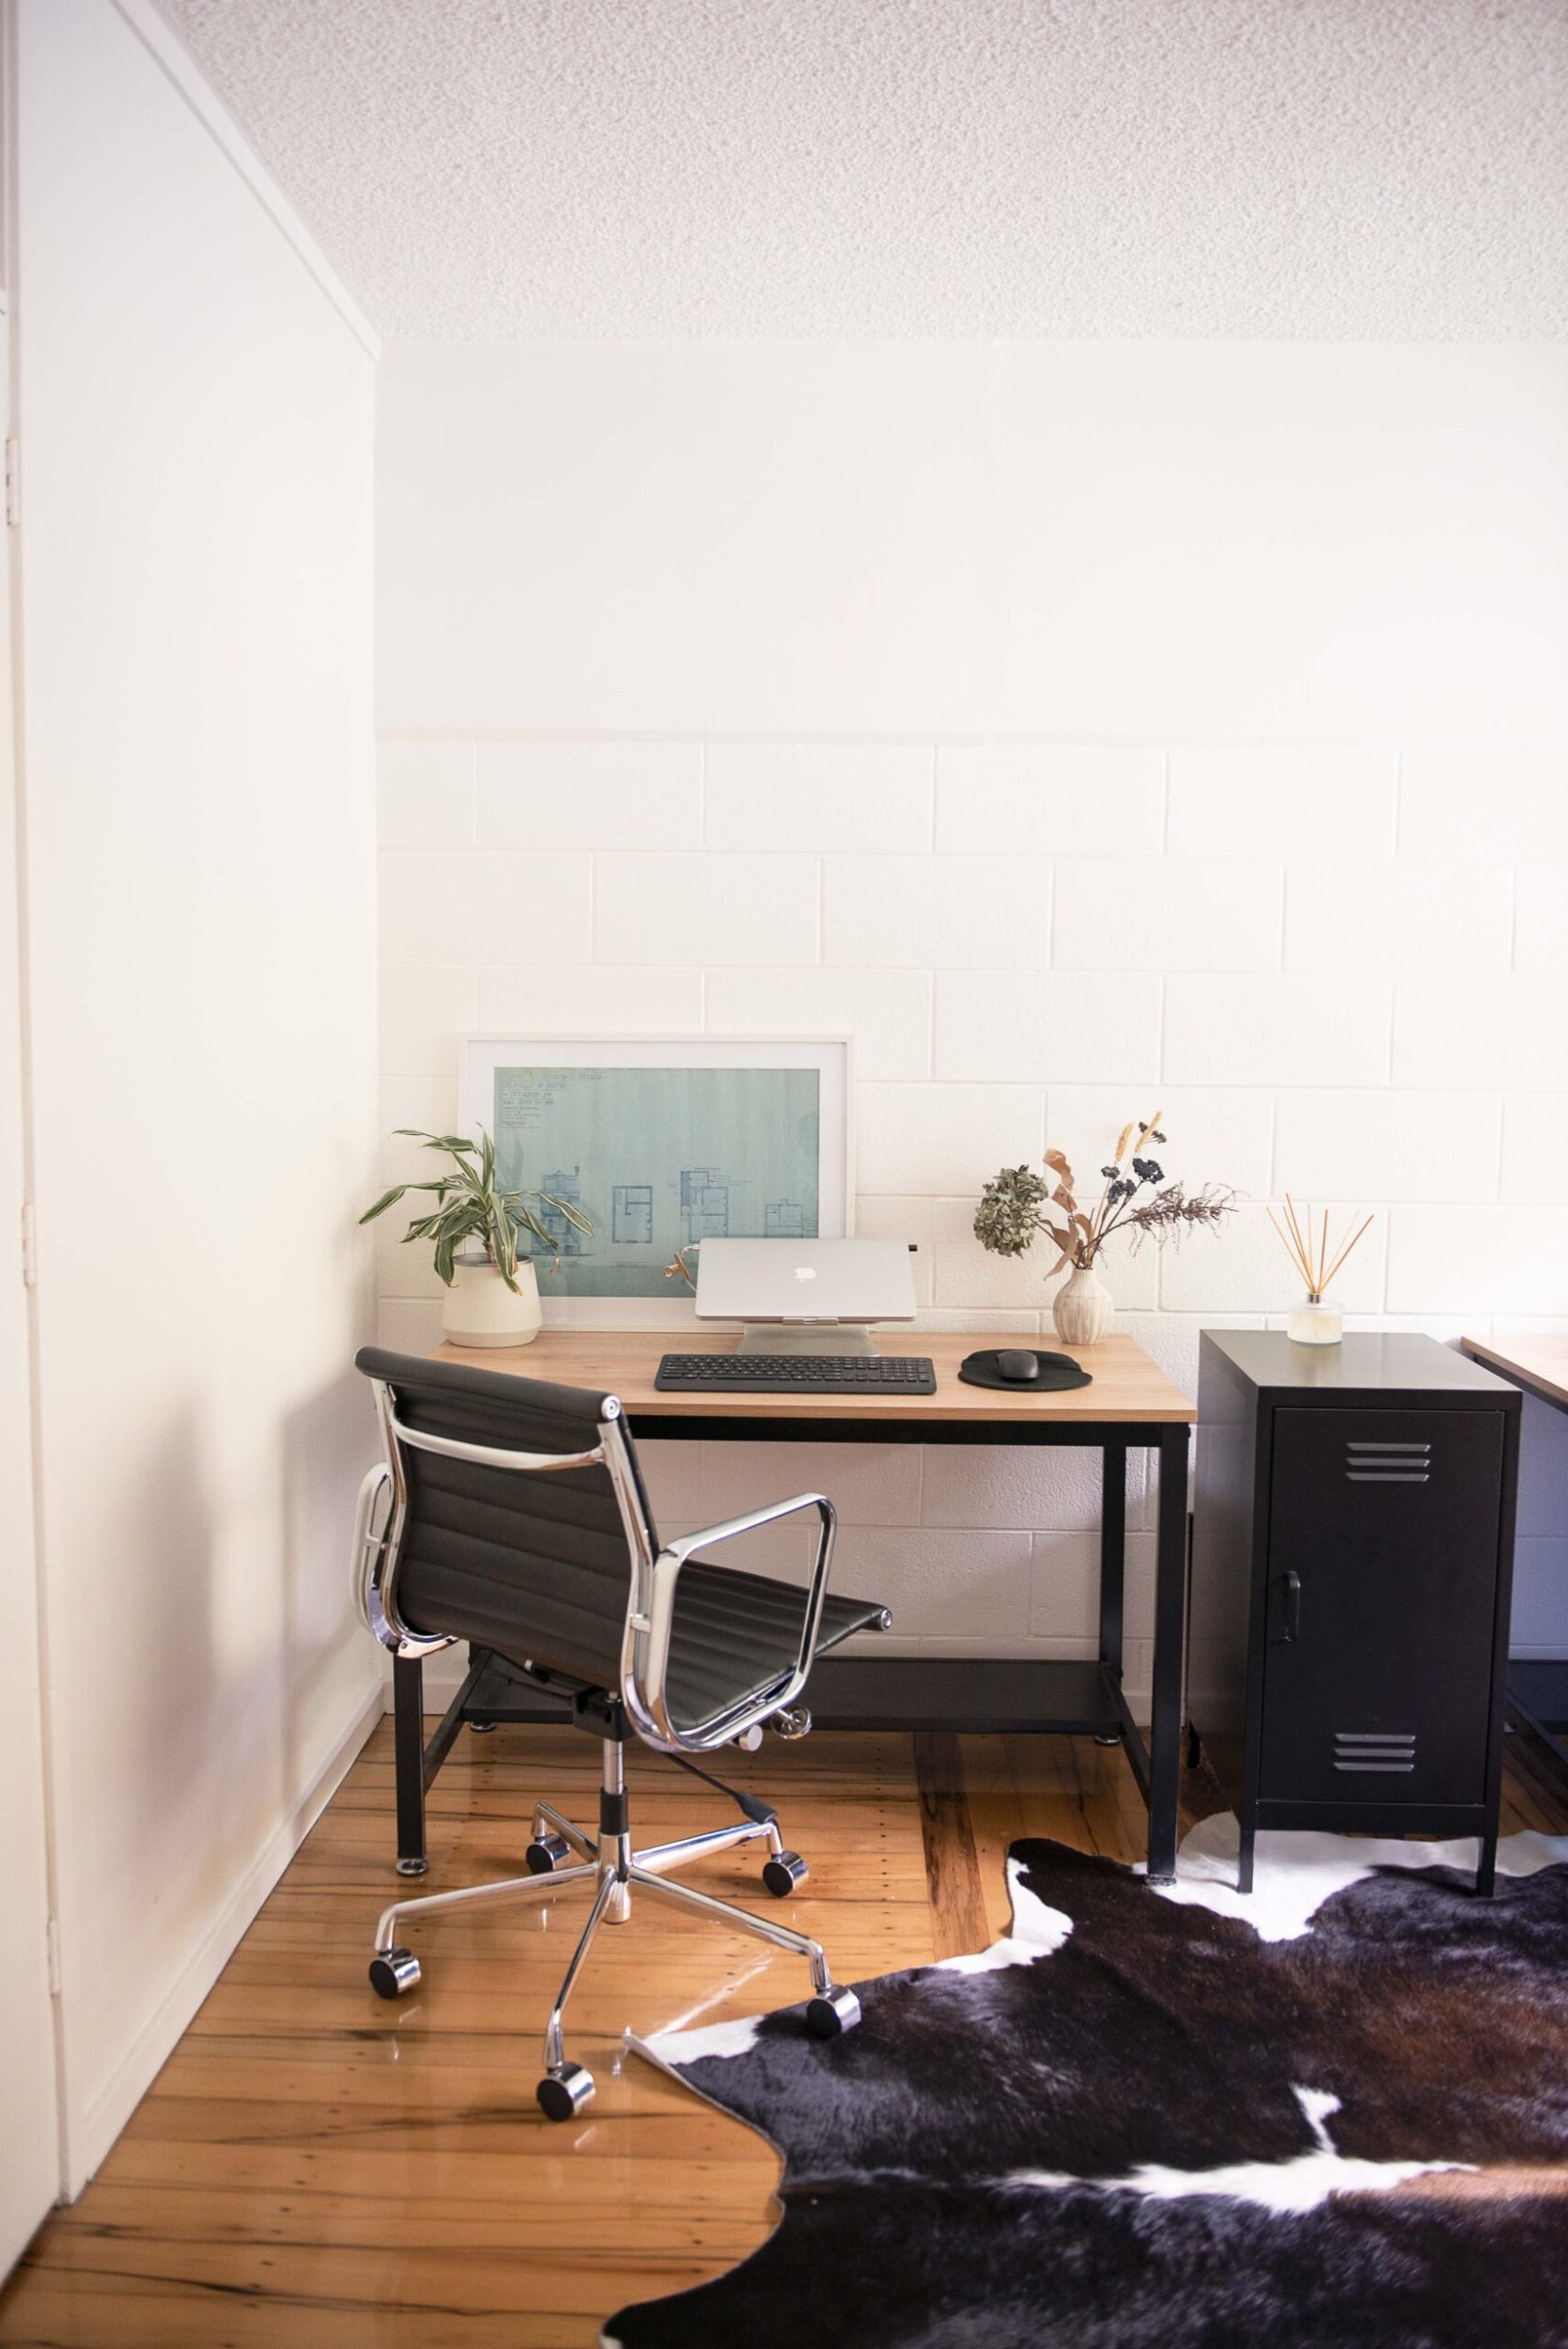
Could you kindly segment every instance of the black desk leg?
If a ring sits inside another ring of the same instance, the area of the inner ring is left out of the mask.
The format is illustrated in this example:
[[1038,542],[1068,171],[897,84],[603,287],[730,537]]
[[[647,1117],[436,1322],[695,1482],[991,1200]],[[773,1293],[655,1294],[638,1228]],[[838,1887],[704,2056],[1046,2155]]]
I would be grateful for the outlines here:
[[[1100,1562],[1099,1661],[1119,1688],[1123,1679],[1124,1630],[1126,1482],[1127,1445],[1108,1439],[1103,1446]],[[1120,1742],[1119,1731],[1097,1734],[1095,1743],[1112,1747]]]
[[1178,1828],[1185,1616],[1186,1610],[1188,1428],[1181,1423],[1162,1428],[1158,1448],[1159,1476],[1152,1718],[1150,1744],[1150,1813],[1148,1872],[1151,1881],[1165,1882],[1174,1880]]
[[427,1867],[426,1837],[424,1764],[423,1659],[394,1656],[395,1771],[397,1834],[396,1873],[406,1876],[424,1875]]

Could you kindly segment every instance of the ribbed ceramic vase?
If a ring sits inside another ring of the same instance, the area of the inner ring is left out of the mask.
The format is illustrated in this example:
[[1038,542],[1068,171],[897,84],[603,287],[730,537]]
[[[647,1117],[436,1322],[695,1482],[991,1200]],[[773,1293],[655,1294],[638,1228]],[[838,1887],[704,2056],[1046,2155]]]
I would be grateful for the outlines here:
[[444,1337],[451,1345],[471,1348],[506,1348],[525,1346],[537,1337],[543,1319],[534,1266],[526,1258],[517,1263],[517,1291],[508,1287],[496,1268],[489,1263],[458,1261],[442,1305],[442,1325]]
[[1055,1293],[1052,1308],[1056,1332],[1067,1346],[1090,1346],[1104,1338],[1111,1329],[1115,1304],[1109,1289],[1094,1268],[1076,1268]]

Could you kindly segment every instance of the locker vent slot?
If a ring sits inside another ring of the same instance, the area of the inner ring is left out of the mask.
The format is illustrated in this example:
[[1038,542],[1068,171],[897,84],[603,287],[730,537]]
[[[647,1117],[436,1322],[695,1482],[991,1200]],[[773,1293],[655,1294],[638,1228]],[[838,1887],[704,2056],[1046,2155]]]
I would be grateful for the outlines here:
[[1408,1774],[1414,1771],[1416,1757],[1416,1736],[1414,1733],[1338,1732],[1334,1739],[1334,1769],[1341,1773]]
[[1346,1447],[1346,1481],[1364,1483],[1423,1484],[1429,1480],[1431,1444],[1426,1441],[1398,1442],[1386,1439],[1347,1441]]

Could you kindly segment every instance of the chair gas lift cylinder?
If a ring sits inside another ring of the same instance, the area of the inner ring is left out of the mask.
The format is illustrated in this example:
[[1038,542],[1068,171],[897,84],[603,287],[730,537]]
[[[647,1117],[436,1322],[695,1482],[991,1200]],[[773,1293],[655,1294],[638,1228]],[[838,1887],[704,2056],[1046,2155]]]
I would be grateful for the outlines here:
[[1504,1381],[1431,1338],[1408,1333],[1353,1335],[1332,1349],[1298,1345],[1281,1332],[1223,1331],[1202,1334],[1188,1693],[1189,1761],[1203,1755],[1239,1815],[1241,1890],[1251,1890],[1254,1840],[1259,1828],[1444,1838],[1478,1836],[1477,1891],[1493,1890],[1501,1779],[1503,1712],[1518,1454],[1519,1394]]

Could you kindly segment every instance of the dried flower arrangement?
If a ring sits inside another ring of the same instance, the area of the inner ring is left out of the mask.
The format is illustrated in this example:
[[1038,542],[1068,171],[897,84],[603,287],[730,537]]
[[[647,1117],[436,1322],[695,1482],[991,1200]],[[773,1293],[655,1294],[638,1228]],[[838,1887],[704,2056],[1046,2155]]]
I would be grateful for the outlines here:
[[1079,1270],[1090,1270],[1110,1237],[1126,1232],[1135,1251],[1147,1237],[1160,1244],[1197,1229],[1215,1229],[1234,1207],[1234,1192],[1214,1183],[1189,1193],[1181,1181],[1167,1181],[1161,1164],[1145,1154],[1150,1144],[1167,1143],[1157,1115],[1124,1128],[1110,1162],[1100,1169],[1105,1185],[1094,1212],[1085,1215],[1077,1203],[1073,1170],[1059,1149],[1047,1150],[1044,1162],[1057,1180],[1036,1174],[1026,1165],[1002,1169],[985,1188],[972,1228],[987,1251],[1011,1257],[1024,1253],[1039,1231],[1047,1232],[1061,1252],[1048,1278],[1070,1265]]
[[1328,1210],[1323,1210],[1321,1227],[1314,1225],[1314,1209],[1309,1205],[1298,1214],[1289,1194],[1284,1195],[1284,1210],[1288,1230],[1275,1218],[1272,1208],[1267,1209],[1270,1221],[1304,1283],[1309,1302],[1316,1304],[1327,1295],[1329,1285],[1374,1219],[1370,1213],[1354,1232],[1355,1214],[1347,1220],[1345,1239],[1334,1250],[1330,1249]]

